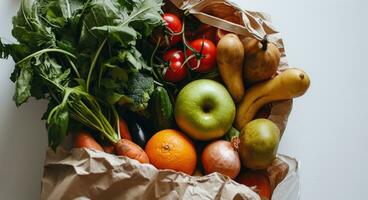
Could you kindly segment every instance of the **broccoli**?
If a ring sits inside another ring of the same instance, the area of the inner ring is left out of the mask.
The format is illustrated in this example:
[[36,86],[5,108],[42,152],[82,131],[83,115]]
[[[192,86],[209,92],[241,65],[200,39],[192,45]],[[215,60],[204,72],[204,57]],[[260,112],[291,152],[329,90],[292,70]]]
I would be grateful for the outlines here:
[[[125,92],[125,96],[131,99],[131,103],[127,104],[127,105],[131,110],[135,112],[139,112],[144,110],[147,108],[150,97],[154,90],[154,79],[141,73],[134,73],[129,75],[129,78]],[[127,100],[122,101],[125,103],[126,101]],[[120,100],[119,103],[123,103]]]

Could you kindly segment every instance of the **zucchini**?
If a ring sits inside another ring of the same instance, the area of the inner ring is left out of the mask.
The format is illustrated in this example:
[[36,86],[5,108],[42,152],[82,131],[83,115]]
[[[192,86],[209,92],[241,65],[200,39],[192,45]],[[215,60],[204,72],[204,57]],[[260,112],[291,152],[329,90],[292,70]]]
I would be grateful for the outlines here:
[[152,105],[152,120],[154,124],[154,128],[156,132],[162,130],[167,129],[174,128],[175,123],[174,122],[173,106],[171,100],[167,91],[165,88],[158,86],[154,91],[152,97],[153,104]]

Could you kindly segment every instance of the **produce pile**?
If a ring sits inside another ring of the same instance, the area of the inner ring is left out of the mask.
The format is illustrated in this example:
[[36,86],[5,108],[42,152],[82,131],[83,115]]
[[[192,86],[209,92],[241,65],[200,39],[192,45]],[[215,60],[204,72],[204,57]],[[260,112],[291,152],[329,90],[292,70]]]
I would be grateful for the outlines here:
[[253,188],[265,199],[271,199],[272,188],[265,171],[274,162],[281,137],[279,127],[267,118],[269,114],[263,108],[276,101],[292,99],[305,93],[310,83],[308,75],[302,70],[295,68],[278,71],[281,54],[277,46],[268,40],[267,36],[261,41],[250,37],[246,38],[202,23],[193,16],[176,8],[168,2],[157,0],[22,0],[19,12],[13,19],[13,36],[19,42],[11,44],[0,43],[0,57],[5,58],[12,57],[16,65],[10,79],[15,83],[14,101],[18,107],[31,97],[48,100],[48,107],[43,117],[46,122],[49,146],[55,150],[69,133],[74,139],[74,147],[92,149],[135,159],[142,163],[149,163],[159,169],[169,169],[197,176],[218,172]]

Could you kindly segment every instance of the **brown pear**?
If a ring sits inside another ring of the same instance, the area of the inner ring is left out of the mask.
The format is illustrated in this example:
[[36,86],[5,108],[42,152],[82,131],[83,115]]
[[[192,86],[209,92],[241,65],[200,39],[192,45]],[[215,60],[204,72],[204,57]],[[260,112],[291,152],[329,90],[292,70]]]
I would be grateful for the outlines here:
[[251,38],[247,38],[243,40],[245,57],[244,62],[244,68],[243,70],[244,74],[244,78],[246,82],[251,83],[262,81],[270,78],[276,74],[280,61],[281,54],[279,50],[275,44],[269,42],[266,38],[261,41]]

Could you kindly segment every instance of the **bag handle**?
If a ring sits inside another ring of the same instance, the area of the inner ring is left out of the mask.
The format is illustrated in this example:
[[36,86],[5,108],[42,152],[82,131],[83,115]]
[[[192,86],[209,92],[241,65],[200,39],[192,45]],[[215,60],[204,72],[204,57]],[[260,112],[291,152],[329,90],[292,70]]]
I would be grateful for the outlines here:
[[[186,10],[193,15],[203,23],[222,29],[226,31],[233,32],[240,35],[252,37],[256,39],[261,40],[269,33],[266,33],[262,26],[262,18],[256,18],[246,11],[243,10],[238,6],[232,2],[230,3],[224,0],[170,0],[175,6],[182,10]],[[238,12],[239,16],[244,24],[238,24],[203,12],[203,10],[207,7],[215,4],[224,6],[229,7],[233,7],[235,12]]]

